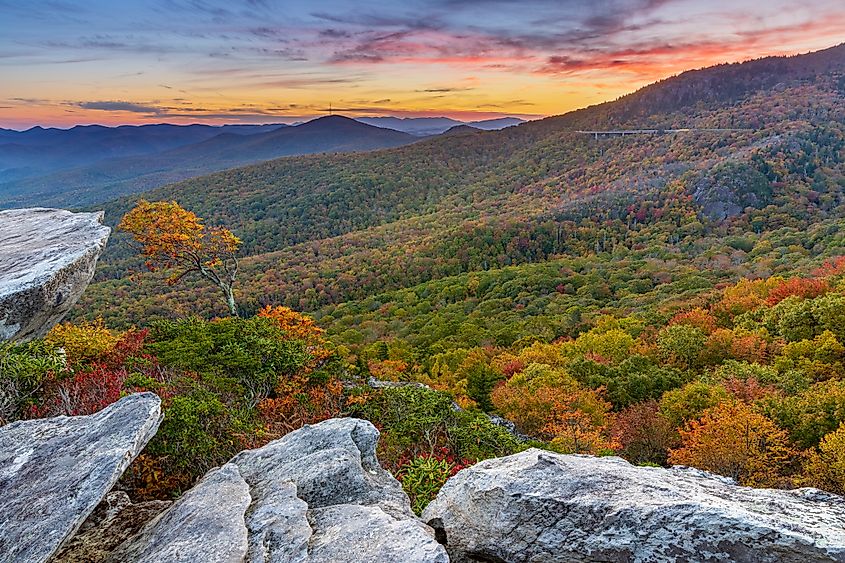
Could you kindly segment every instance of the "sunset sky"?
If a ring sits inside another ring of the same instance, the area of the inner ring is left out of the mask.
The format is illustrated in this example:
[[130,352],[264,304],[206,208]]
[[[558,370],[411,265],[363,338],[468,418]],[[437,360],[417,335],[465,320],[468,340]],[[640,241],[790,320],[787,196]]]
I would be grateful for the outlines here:
[[0,127],[69,126],[74,124],[288,122],[323,114],[329,105],[344,115],[446,116],[473,119],[511,115],[529,117],[554,114],[617,97],[655,80],[688,69],[775,54],[797,54],[845,42],[845,1],[841,0],[521,0],[406,0],[402,2],[319,0],[155,0],[134,2],[111,0],[0,0]]

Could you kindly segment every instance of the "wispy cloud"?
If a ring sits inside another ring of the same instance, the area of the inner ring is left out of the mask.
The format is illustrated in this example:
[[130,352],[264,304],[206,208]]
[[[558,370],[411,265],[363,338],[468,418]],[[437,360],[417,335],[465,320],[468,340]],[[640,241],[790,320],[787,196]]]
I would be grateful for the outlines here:
[[[807,0],[797,9],[793,0],[735,0],[731,2],[696,0],[417,0],[393,3],[376,0],[169,0],[114,2],[110,0],[0,0],[0,68],[0,98],[36,98],[46,91],[58,92],[54,100],[39,105],[42,117],[70,109],[94,119],[113,114],[115,119],[181,118],[204,113],[184,109],[188,98],[209,110],[204,115],[235,116],[245,111],[228,111],[244,100],[266,109],[250,111],[251,120],[270,108],[310,107],[314,111],[331,101],[352,111],[474,111],[497,107],[503,114],[530,106],[539,112],[554,113],[611,96],[688,68],[772,54],[793,53],[828,46],[843,39],[845,8],[840,0]],[[0,120],[35,115],[31,104],[11,101],[0,115]],[[74,98],[93,100],[67,105],[68,89]],[[381,103],[355,103],[364,98]]]
[[78,102],[72,103],[82,109],[112,112],[126,112],[148,114],[155,115],[159,115],[163,112],[161,108],[153,105],[146,105],[123,101],[91,101],[87,102]]

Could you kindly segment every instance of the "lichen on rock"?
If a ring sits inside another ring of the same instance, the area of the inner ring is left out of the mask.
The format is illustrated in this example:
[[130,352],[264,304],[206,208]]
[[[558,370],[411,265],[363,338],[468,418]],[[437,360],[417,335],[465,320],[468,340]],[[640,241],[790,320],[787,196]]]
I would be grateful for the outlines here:
[[532,449],[507,457],[487,460],[463,470],[449,480],[423,514],[423,519],[437,530],[439,538],[446,544],[453,561],[505,561],[512,563],[623,561],[629,562],[672,561],[795,562],[845,561],[845,498],[812,489],[786,490],[758,489],[738,486],[729,479],[688,468],[635,467],[621,458],[563,455]]

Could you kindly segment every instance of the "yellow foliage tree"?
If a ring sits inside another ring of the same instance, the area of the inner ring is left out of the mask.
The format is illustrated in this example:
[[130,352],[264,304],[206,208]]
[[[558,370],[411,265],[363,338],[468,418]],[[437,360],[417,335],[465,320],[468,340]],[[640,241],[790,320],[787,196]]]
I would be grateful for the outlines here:
[[71,363],[81,362],[97,358],[111,351],[121,338],[121,333],[114,333],[105,327],[102,318],[95,321],[83,321],[77,324],[69,323],[61,323],[52,328],[45,338],[45,342],[53,346],[63,348],[68,358]]
[[839,494],[845,494],[845,423],[842,423],[837,430],[826,435],[821,441],[817,451],[813,451],[805,465],[804,472],[810,485]]
[[789,445],[787,433],[777,427],[773,421],[754,411],[746,404],[739,402],[723,402],[707,410],[699,420],[690,421],[686,429],[680,430],[682,446],[669,452],[669,463],[687,465],[732,478],[744,485],[757,486],[774,486],[778,484],[787,466],[798,453]]
[[175,284],[188,274],[196,273],[215,284],[223,293],[231,316],[237,316],[237,308],[233,293],[233,287],[238,271],[237,251],[241,242],[230,230],[220,227],[206,227],[201,219],[175,202],[150,202],[142,200],[122,218],[118,228],[132,235],[138,249],[147,259],[146,265],[151,270],[162,268],[174,269],[173,275],[168,278],[168,284]]

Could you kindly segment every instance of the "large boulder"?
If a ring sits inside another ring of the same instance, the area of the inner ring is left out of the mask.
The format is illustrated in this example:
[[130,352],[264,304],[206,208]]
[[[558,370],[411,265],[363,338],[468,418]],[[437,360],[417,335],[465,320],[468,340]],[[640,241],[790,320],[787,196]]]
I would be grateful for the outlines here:
[[61,320],[79,298],[93,277],[97,261],[108,240],[110,228],[101,224],[103,213],[76,213],[55,209],[36,208],[0,211],[0,340],[26,340],[42,336]]
[[446,544],[453,561],[484,561],[521,563],[596,561],[629,562],[666,561],[798,562],[845,561],[845,499],[813,489],[788,491],[739,487],[730,480],[689,468],[634,467],[622,459],[563,455],[532,449],[511,456],[484,461],[453,476],[423,513],[423,519],[436,529],[439,539]]
[[19,421],[0,427],[0,563],[34,563],[46,561],[73,535],[111,489],[127,467],[157,430],[161,418],[160,399],[151,392],[129,395],[94,415]]
[[123,544],[106,560],[113,563],[134,562],[200,563],[210,562],[242,563],[247,553],[247,530],[244,519],[244,515],[251,502],[249,487],[240,475],[237,466],[228,464],[219,469],[212,470],[194,487],[184,495],[170,508],[149,523],[137,537]]
[[254,563],[328,563],[361,562],[380,563],[407,562],[446,563],[448,558],[444,548],[436,542],[433,531],[415,517],[400,484],[378,464],[375,453],[379,432],[368,422],[356,419],[332,419],[313,426],[306,426],[259,449],[241,452],[222,468],[211,472],[191,491],[146,527],[138,537],[125,543],[112,555],[112,561],[141,562],[201,561],[209,563],[239,561]]

